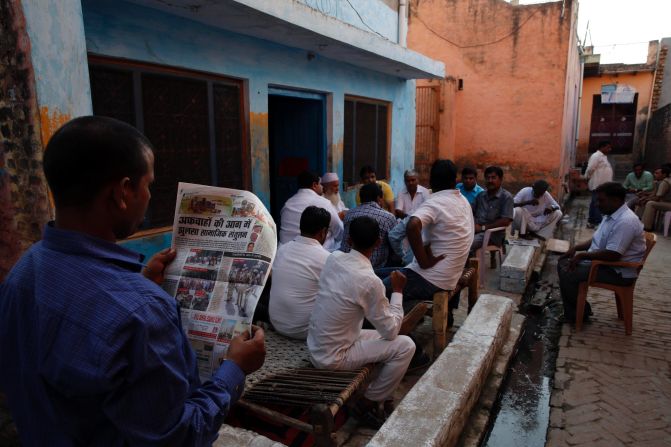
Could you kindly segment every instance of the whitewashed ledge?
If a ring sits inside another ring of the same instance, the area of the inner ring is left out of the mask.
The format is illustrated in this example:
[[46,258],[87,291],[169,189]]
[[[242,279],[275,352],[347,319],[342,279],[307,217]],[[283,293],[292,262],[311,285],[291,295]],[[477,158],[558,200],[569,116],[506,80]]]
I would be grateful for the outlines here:
[[451,447],[456,444],[472,409],[478,399],[498,353],[508,337],[513,311],[513,300],[496,295],[482,294],[464,323],[448,346],[400,403],[393,413],[373,438],[368,445],[376,447],[439,446]]
[[286,447],[282,444],[271,440],[252,431],[230,426],[224,424],[219,431],[219,436],[213,445],[213,447]]

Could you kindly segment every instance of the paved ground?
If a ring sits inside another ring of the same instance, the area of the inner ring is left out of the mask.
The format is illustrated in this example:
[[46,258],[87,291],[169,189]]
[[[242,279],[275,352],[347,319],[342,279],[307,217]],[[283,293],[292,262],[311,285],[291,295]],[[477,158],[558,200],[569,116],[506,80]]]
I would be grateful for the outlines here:
[[[671,238],[665,238],[658,232],[658,241],[649,258],[637,283],[634,304],[633,335],[625,336],[623,323],[617,319],[615,303],[610,291],[591,289],[588,297],[595,315],[592,324],[584,325],[580,334],[567,324],[563,327],[551,402],[550,426],[546,446],[577,446],[582,445],[612,447],[623,446],[671,446],[671,318]],[[584,230],[584,203],[574,207],[577,212],[571,216],[576,241],[583,240],[591,236],[591,232]]]

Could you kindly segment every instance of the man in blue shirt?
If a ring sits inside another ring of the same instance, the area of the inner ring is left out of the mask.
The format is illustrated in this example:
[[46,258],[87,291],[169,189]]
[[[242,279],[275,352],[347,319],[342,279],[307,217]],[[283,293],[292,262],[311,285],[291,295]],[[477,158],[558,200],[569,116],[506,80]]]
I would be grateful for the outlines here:
[[154,158],[150,142],[133,127],[110,118],[85,117],[72,120],[55,133],[44,152],[44,171],[56,205],[56,219],[45,228],[43,240],[31,246],[0,286],[0,389],[5,393],[24,446],[124,445],[211,445],[230,407],[242,393],[245,375],[261,367],[265,354],[263,330],[257,329],[252,338],[247,334],[233,340],[228,351],[228,358],[205,384],[199,382],[195,356],[184,333],[175,300],[160,288],[165,268],[175,257],[175,250],[164,250],[151,259],[142,273],[142,256],[119,246],[114,241],[130,236],[142,222],[150,197],[149,187],[153,180]]
[[[618,183],[608,181],[595,189],[597,205],[601,214],[605,217],[591,239],[575,246],[562,256],[558,264],[559,281],[564,309],[564,322],[574,323],[576,318],[577,297],[580,283],[588,280],[592,260],[598,260],[612,262],[640,262],[644,256],[646,247],[643,225],[625,203],[626,189]],[[602,266],[597,270],[597,281],[617,285],[631,285],[636,279],[637,273],[634,268]],[[583,321],[589,321],[589,317],[592,313],[590,305],[586,301]]]
[[477,172],[474,168],[468,167],[464,167],[462,171],[461,176],[462,182],[457,184],[456,187],[472,206],[474,205],[476,196],[484,190],[481,186],[477,184]]
[[359,193],[362,204],[352,209],[345,215],[344,224],[344,232],[343,239],[340,250],[348,253],[351,249],[351,244],[349,240],[349,231],[351,223],[358,217],[370,217],[378,223],[381,243],[373,250],[370,261],[374,269],[378,269],[386,266],[390,252],[388,233],[396,224],[396,219],[393,214],[383,209],[381,205],[383,202],[383,193],[381,187],[376,183],[369,183],[362,186]]

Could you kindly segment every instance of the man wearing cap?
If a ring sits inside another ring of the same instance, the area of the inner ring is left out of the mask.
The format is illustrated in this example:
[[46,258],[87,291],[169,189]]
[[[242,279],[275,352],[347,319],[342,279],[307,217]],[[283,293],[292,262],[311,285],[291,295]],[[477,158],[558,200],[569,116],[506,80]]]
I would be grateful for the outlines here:
[[539,238],[545,240],[551,238],[555,228],[562,216],[562,213],[558,204],[548,191],[549,184],[543,180],[538,180],[530,187],[526,187],[520,190],[514,198],[514,210],[513,229],[518,230],[520,235],[524,235],[528,229]]
[[337,174],[333,172],[328,172],[323,175],[322,179],[323,193],[324,197],[330,201],[341,219],[343,219],[346,211],[349,210],[345,206],[340,196],[339,189],[339,178]]

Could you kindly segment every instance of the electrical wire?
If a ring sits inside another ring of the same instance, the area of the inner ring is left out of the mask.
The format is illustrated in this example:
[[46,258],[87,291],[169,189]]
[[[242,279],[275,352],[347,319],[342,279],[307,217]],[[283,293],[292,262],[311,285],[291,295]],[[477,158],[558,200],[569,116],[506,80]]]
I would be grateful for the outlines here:
[[412,16],[419,20],[430,32],[439,38],[449,43],[458,48],[464,49],[477,47],[486,46],[498,43],[508,38],[520,30],[533,16],[537,14],[541,10],[536,10],[527,17],[524,21],[508,34],[497,39],[492,41],[482,43],[465,45],[461,45],[447,38],[431,28],[419,15]]
[[390,40],[388,38],[377,31],[367,24],[362,17],[355,7],[354,7],[350,1],[351,0],[346,0],[346,1],[358,17],[362,24],[368,28],[369,30],[378,35],[386,40]]

